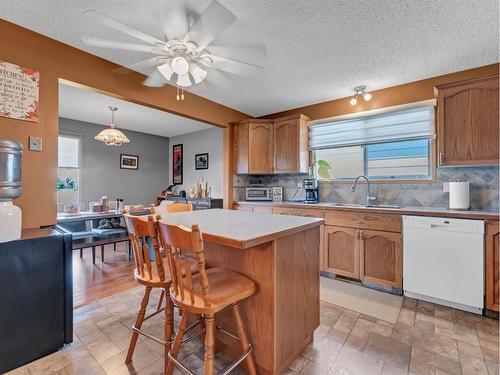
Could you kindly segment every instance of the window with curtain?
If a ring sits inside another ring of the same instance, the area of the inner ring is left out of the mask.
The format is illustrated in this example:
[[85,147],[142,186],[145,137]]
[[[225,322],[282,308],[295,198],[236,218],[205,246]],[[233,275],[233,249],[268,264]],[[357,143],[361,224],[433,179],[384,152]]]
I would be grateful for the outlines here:
[[71,135],[64,135],[60,134],[58,138],[58,159],[57,182],[57,187],[58,203],[63,205],[66,204],[80,204],[81,164],[81,141],[80,137]]
[[315,160],[326,160],[331,166],[330,175],[333,180],[351,179],[359,175],[363,174],[374,180],[428,180],[432,178],[432,141],[435,137],[434,100],[394,109],[384,110],[374,114],[361,114],[318,122],[310,125],[310,149],[313,153]]

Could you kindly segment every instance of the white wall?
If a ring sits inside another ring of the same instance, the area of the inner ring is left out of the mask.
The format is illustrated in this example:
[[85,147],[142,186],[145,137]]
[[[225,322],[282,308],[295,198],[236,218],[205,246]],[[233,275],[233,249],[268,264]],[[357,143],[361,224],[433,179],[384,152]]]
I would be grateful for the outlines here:
[[[210,129],[169,138],[169,146],[170,150],[169,155],[171,164],[172,146],[179,144],[183,144],[183,184],[176,187],[176,191],[185,190],[188,195],[191,186],[196,186],[201,176],[206,181],[211,188],[212,198],[223,198],[223,130],[215,127]],[[209,153],[209,169],[201,170],[195,170],[195,154],[200,154],[203,153]],[[169,172],[169,181],[172,182],[172,169],[170,165]]]

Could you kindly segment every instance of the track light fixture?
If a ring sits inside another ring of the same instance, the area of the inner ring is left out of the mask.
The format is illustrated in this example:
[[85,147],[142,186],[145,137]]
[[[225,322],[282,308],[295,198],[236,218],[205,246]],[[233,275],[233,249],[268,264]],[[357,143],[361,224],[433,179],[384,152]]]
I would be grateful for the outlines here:
[[354,106],[357,104],[359,95],[360,96],[361,94],[366,102],[367,101],[371,100],[372,96],[366,89],[366,86],[359,86],[354,88],[355,94],[351,99],[350,102],[351,105]]

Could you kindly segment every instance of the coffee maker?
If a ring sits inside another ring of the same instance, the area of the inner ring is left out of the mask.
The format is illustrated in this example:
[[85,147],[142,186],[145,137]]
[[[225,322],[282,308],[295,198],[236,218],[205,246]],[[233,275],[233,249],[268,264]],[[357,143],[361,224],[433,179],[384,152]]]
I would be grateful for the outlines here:
[[308,179],[304,179],[303,184],[305,191],[305,198],[304,203],[310,203],[308,204],[315,203],[319,203],[319,194],[318,183],[316,179],[310,178],[306,178]]

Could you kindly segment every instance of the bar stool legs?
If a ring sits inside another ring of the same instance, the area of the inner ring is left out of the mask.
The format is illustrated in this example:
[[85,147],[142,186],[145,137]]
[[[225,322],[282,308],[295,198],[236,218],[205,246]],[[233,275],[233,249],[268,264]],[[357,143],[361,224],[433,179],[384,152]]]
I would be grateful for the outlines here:
[[[166,298],[165,314],[164,335],[164,341],[167,343],[164,347],[164,373],[166,372],[169,362],[168,358],[168,354],[171,348],[171,342],[174,332],[173,331],[174,324],[173,307],[173,303],[170,298]],[[160,302],[157,310],[160,310],[161,306]],[[162,290],[162,295],[166,291]]]
[[214,371],[214,355],[215,333],[215,314],[210,314],[205,317],[206,330],[205,341],[205,364],[204,362],[205,375],[213,375]]
[[[167,358],[170,359],[172,358],[177,359],[181,347],[185,332],[189,314],[185,313],[181,317],[178,328],[177,333],[174,340],[173,346],[172,346]],[[168,360],[166,375],[172,375],[174,368],[174,364],[172,360]]]
[[[237,334],[240,339],[240,343],[243,354],[244,353],[252,348],[247,337],[241,317],[239,308],[239,304],[233,304],[232,307],[236,322],[237,328]],[[251,352],[245,359],[249,374],[251,375],[255,375],[257,374],[255,366],[254,358]]]
[[[166,294],[166,291],[164,290],[162,290],[160,296],[157,306],[157,310],[160,310],[163,302],[163,300]],[[167,304],[169,300],[169,299],[167,296]]]
[[[145,316],[146,310],[149,300],[150,295],[152,288],[150,287],[146,287],[144,296],[142,300],[140,309],[135,322],[134,327],[140,330]],[[128,364],[132,361],[132,357],[137,343],[139,333],[134,330],[133,331],[125,363]]]

